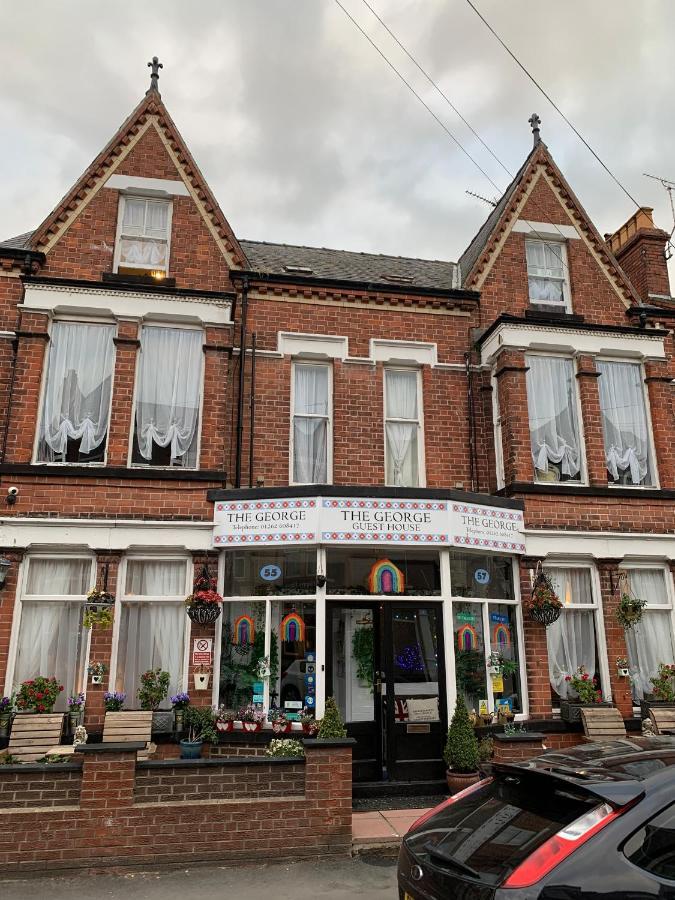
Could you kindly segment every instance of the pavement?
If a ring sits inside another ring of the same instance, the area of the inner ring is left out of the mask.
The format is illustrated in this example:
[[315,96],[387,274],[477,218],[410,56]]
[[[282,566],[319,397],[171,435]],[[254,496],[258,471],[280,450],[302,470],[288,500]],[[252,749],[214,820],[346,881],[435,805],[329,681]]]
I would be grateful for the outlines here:
[[352,813],[352,848],[354,853],[359,853],[370,848],[378,847],[397,848],[402,838],[415,820],[426,812],[426,808],[383,810]]
[[0,897],[4,900],[133,900],[167,900],[172,897],[186,900],[309,900],[397,900],[396,857],[373,855],[333,860],[324,860],[285,864],[281,863],[247,867],[206,867],[115,875],[82,875],[53,878],[3,878],[0,869]]

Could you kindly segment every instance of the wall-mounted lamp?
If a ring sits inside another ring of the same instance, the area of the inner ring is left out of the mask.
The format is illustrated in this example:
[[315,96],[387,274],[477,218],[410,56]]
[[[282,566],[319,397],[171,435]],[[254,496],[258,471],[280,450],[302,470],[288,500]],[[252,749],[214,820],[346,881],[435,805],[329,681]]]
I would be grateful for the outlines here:
[[4,586],[7,576],[9,570],[12,564],[8,558],[4,557],[0,557],[0,590]]

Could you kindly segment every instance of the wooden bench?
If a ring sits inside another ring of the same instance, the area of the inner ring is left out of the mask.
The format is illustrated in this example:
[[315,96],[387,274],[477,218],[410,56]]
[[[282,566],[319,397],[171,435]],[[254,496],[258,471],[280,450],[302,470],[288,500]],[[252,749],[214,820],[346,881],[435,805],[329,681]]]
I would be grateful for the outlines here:
[[649,715],[654,727],[656,734],[662,734],[664,733],[675,734],[675,707],[649,707]]
[[621,739],[625,739],[627,735],[623,718],[619,710],[615,707],[582,708],[580,712],[586,741],[601,741]]
[[152,711],[121,711],[117,712],[106,712],[104,723],[103,738],[103,743],[118,743],[141,742],[146,743],[146,750],[138,752],[138,759],[146,759],[156,751],[156,745],[151,742],[152,720],[153,715]]
[[53,714],[49,713],[25,714],[17,713],[14,718],[8,745],[6,752],[24,762],[33,762],[46,755],[52,747],[60,742],[63,729],[65,713],[59,713]]

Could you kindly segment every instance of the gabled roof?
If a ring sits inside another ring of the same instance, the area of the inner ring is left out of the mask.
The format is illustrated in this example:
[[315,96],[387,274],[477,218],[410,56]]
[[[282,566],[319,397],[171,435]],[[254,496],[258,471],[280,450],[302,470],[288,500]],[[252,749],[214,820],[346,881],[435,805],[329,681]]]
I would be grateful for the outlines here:
[[54,209],[31,235],[29,242],[30,248],[48,251],[67,228],[89,196],[101,186],[145,130],[152,126],[156,127],[162,140],[187,183],[188,189],[222,245],[222,249],[229,254],[230,267],[245,266],[245,257],[231,228],[176,126],[165,107],[158,91],[150,89],[116,133]]
[[0,249],[4,248],[16,250],[27,249],[30,247],[30,240],[34,232],[30,231],[2,241],[0,241]]

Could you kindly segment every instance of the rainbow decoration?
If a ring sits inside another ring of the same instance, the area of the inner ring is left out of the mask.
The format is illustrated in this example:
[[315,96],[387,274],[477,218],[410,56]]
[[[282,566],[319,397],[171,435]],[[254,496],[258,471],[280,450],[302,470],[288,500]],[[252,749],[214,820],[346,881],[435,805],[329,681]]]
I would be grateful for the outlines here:
[[250,615],[243,614],[235,620],[233,628],[233,644],[240,645],[253,644],[255,636],[255,627],[253,619]]
[[404,592],[405,586],[405,577],[402,571],[395,566],[389,559],[382,559],[375,562],[371,568],[368,578],[368,589],[371,594],[400,594]]
[[511,646],[511,636],[509,627],[503,623],[499,623],[494,626],[492,634],[492,645],[501,648],[506,648]]
[[457,633],[457,644],[459,652],[464,652],[477,650],[479,645],[479,640],[477,631],[474,625],[464,624],[459,629]]
[[301,616],[296,612],[291,612],[284,617],[280,623],[281,639],[285,642],[303,642],[305,639],[305,623]]

